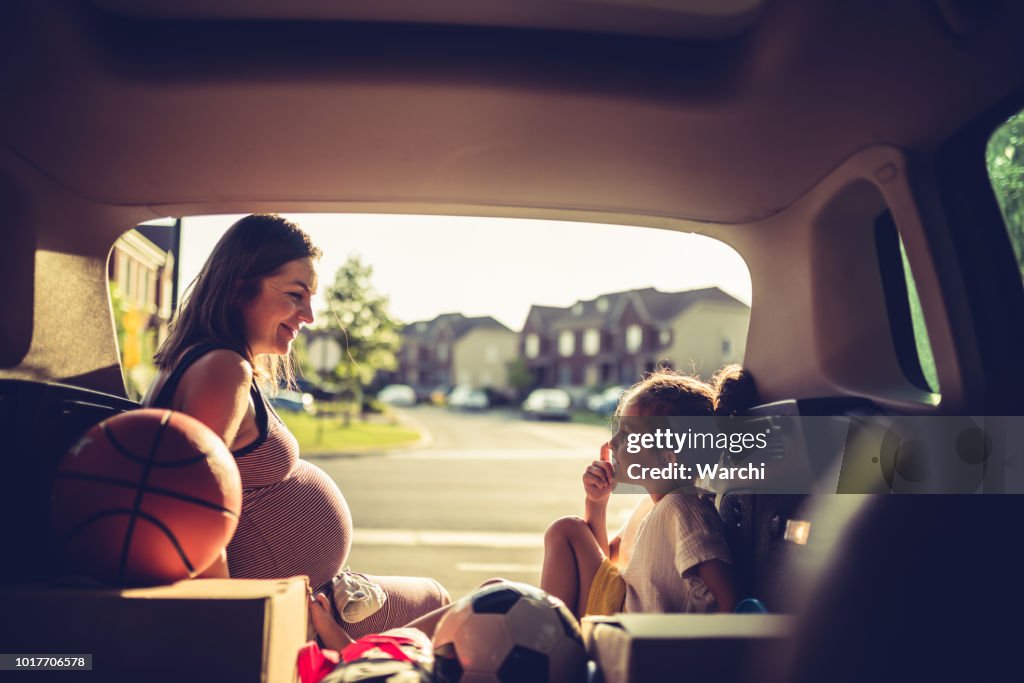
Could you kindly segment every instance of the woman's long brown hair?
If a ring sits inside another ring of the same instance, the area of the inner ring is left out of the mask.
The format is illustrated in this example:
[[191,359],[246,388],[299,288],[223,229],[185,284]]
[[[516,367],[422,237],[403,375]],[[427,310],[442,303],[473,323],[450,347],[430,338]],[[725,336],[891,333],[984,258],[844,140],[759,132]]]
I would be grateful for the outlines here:
[[262,278],[272,274],[285,264],[296,259],[305,258],[320,259],[321,251],[296,224],[278,215],[266,214],[253,214],[240,219],[229,228],[217,243],[199,274],[188,287],[184,301],[171,325],[169,335],[154,356],[155,365],[162,370],[170,370],[185,350],[197,344],[207,342],[236,351],[249,361],[260,384],[270,392],[276,392],[280,381],[290,385],[294,383],[294,368],[291,356],[253,356],[247,340],[241,307],[259,293]]

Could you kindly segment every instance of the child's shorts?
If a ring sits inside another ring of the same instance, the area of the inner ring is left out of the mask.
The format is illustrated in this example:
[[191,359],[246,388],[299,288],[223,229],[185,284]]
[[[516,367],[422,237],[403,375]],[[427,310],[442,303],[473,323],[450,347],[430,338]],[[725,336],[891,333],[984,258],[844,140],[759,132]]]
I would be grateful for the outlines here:
[[621,612],[624,605],[626,590],[626,585],[617,566],[605,558],[596,572],[592,582],[586,605],[585,615],[608,615]]

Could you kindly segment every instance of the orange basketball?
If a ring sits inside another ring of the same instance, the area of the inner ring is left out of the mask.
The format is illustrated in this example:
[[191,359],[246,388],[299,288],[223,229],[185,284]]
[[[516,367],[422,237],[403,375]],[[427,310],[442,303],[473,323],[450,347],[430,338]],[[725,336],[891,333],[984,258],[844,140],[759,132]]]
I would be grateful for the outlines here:
[[93,427],[67,453],[56,471],[53,490],[53,521],[57,538],[81,570],[100,580],[117,585],[156,585],[194,577],[210,567],[236,530],[242,499],[240,475],[233,457],[221,439],[200,421],[181,413],[157,409],[143,409],[120,414]]

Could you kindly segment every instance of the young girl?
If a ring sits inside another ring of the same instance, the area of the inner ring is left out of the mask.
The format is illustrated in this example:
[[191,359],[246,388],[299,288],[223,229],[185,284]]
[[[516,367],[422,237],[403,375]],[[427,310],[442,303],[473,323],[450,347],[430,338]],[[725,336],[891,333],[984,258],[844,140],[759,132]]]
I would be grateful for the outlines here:
[[[606,507],[616,478],[612,457],[621,468],[635,461],[647,465],[661,464],[658,453],[629,454],[625,447],[628,432],[647,416],[707,416],[734,414],[740,406],[719,400],[727,394],[752,405],[755,401],[752,380],[736,365],[723,368],[709,385],[695,378],[666,371],[658,371],[625,392],[616,413],[620,428],[582,476],[586,495],[585,518],[567,517],[555,521],[546,532],[541,588],[563,600],[578,618],[586,614],[609,614],[620,611],[685,612],[733,611],[737,598],[723,524],[706,493],[690,486],[669,491],[653,490],[642,500],[619,535],[608,541],[606,527]],[[341,650],[354,640],[332,617],[329,600],[321,594],[311,613],[325,647]],[[448,607],[443,607],[406,625],[431,635]],[[495,578],[482,585],[501,581]]]
[[656,487],[657,482],[643,482],[648,491],[621,532],[609,541],[605,513],[617,472],[635,462],[645,466],[664,466],[672,452],[647,449],[631,455],[626,448],[629,432],[638,431],[645,418],[657,416],[682,416],[705,417],[736,412],[737,407],[718,400],[728,394],[751,396],[752,383],[738,366],[730,366],[717,374],[713,386],[691,377],[660,369],[625,392],[616,411],[618,427],[611,441],[601,447],[600,458],[588,466],[582,478],[586,495],[584,517],[566,517],[555,521],[546,532],[541,587],[564,601],[577,616],[621,612],[728,612],[734,609],[737,596],[723,524],[707,493],[687,484],[668,491]]

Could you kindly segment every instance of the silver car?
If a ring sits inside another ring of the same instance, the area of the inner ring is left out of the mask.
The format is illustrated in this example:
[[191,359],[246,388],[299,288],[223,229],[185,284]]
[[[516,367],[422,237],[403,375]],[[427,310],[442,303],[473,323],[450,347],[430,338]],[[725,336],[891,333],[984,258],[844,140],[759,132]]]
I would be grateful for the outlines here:
[[556,419],[567,420],[571,418],[571,411],[572,401],[570,396],[566,391],[559,389],[535,389],[523,403],[521,407],[523,415],[528,419]]

